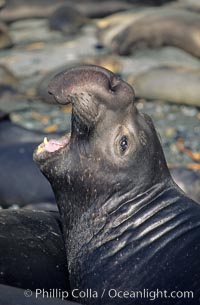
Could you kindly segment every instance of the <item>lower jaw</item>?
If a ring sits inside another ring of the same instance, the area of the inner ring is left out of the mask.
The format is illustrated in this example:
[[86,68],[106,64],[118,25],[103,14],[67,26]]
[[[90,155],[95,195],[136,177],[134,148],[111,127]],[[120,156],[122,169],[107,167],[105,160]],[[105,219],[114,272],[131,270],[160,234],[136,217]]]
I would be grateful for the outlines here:
[[64,148],[66,150],[69,145],[71,135],[70,133],[58,139],[53,139],[48,141],[46,137],[43,142],[43,143],[40,144],[35,150],[33,154],[33,158],[36,163],[40,165],[41,165],[45,163],[50,159],[60,155],[61,154]]

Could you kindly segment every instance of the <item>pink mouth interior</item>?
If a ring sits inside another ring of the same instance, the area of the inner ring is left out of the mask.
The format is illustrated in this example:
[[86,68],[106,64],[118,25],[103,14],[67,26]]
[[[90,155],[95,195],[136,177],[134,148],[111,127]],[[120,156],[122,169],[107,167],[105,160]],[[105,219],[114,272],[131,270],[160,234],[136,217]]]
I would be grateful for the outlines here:
[[52,153],[50,152],[54,152],[64,147],[69,143],[70,139],[70,135],[66,135],[68,136],[65,136],[59,139],[52,139],[47,141],[49,142],[44,143],[44,142],[40,145],[42,149],[46,151]]

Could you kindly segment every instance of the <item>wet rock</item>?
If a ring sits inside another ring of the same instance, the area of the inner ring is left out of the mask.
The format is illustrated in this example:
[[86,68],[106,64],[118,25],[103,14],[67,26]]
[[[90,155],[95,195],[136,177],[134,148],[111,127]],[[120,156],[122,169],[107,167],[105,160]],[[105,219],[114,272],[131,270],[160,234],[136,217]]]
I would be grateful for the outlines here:
[[56,132],[52,133],[45,133],[34,131],[29,130],[22,127],[18,125],[13,123],[9,120],[4,120],[0,122],[0,139],[1,147],[4,146],[12,145],[16,143],[26,143],[30,142],[41,143],[46,136],[51,137],[61,136],[62,133],[57,133],[56,135]]
[[0,49],[2,49],[9,48],[13,46],[13,43],[9,33],[8,28],[4,23],[0,21]]
[[[177,139],[180,138],[184,139],[184,142],[187,148],[191,149],[192,151],[196,152],[200,151],[200,145],[199,141],[200,135],[200,122],[198,117],[199,113],[199,109],[189,106],[185,106],[167,103],[162,101],[156,100],[151,101],[153,102],[147,102],[144,100],[139,100],[137,106],[141,111],[147,113],[152,117],[164,151],[167,161],[170,166],[173,165],[185,167],[192,162],[193,162],[191,158],[180,150],[177,143]],[[194,114],[195,115],[191,116],[191,109]],[[169,127],[172,132],[168,132]]]
[[[0,64],[5,64],[16,76],[20,78],[20,83],[26,84],[35,79],[39,76],[57,67],[74,60],[81,59],[86,56],[88,57],[96,54],[96,51],[94,47],[97,42],[95,35],[95,30],[94,26],[88,26],[84,27],[81,34],[73,38],[71,37],[66,38],[59,32],[49,30],[47,21],[43,20],[27,20],[25,21],[19,21],[14,24],[15,27],[12,30],[12,34],[13,40],[19,45],[13,50],[9,50],[0,56]],[[81,44],[82,48],[79,48]]]
[[9,116],[12,122],[25,128],[26,129],[43,133],[52,133],[69,132],[71,125],[71,108],[63,106],[64,107],[56,107],[51,105],[47,105],[39,103],[39,101],[35,101],[28,107],[17,111],[13,111]]
[[57,0],[56,2],[53,0],[45,0],[41,1],[37,0],[31,0],[28,2],[24,0],[7,0],[5,6],[2,10],[0,16],[2,20],[9,23],[18,20],[32,18],[36,18],[47,17],[56,9],[58,5],[64,3],[62,2],[66,2],[62,0]]
[[23,109],[29,108],[31,106],[31,102],[20,92],[16,89],[11,86],[7,85],[1,85],[0,88],[0,110],[7,114],[11,113],[13,111],[17,111]]
[[0,65],[0,86],[3,85],[7,85],[15,87],[19,84],[19,80],[18,79],[6,66],[2,65]]
[[[33,53],[37,53],[39,51],[37,50],[41,50],[45,49],[46,43],[53,40],[55,42],[61,42],[63,41],[62,34],[58,32],[50,31],[48,21],[47,19],[27,19],[25,20],[21,20],[14,22],[9,26],[9,30],[13,40],[16,45],[20,48],[19,51],[23,51],[27,50],[27,53],[33,51]],[[16,60],[15,58],[14,56],[14,60]]]
[[186,68],[182,67],[161,67],[153,69],[139,75],[128,78],[128,82],[135,88],[136,96],[148,99],[155,99],[178,103],[182,104],[186,104],[200,107],[200,69],[192,69]]
[[170,169],[171,174],[174,180],[181,189],[190,197],[195,201],[199,203],[200,203],[200,171],[196,171],[191,169],[180,167],[182,168],[174,168]]
[[41,173],[35,164],[32,159],[33,152],[37,145],[36,143],[22,143],[14,145],[15,144],[0,148],[0,166],[1,170],[0,193],[0,202],[2,207],[7,208],[11,205],[16,204],[20,206],[24,206],[30,203],[33,204],[42,202],[46,201],[51,202],[55,202],[54,195],[49,183],[46,179]]

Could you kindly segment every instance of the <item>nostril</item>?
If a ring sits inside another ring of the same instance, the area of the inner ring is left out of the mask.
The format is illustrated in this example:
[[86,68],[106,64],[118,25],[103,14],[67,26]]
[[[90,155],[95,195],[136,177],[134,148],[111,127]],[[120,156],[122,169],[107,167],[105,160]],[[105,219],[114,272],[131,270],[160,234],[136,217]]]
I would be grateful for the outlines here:
[[120,79],[115,77],[111,79],[110,80],[110,89],[111,91],[116,92],[117,89],[119,84],[120,84]]

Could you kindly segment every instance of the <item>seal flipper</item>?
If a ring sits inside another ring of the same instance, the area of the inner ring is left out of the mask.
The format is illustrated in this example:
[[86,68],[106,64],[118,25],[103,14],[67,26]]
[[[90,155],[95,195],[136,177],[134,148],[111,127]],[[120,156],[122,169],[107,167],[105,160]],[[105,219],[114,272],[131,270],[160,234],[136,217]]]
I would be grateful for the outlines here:
[[[0,284],[15,286],[21,288],[34,290],[37,289],[45,289],[47,290],[52,288],[56,289],[69,290],[68,275],[66,258],[61,228],[60,218],[58,212],[49,212],[24,210],[4,210],[0,212],[0,272]],[[0,302],[0,304],[6,304]]]

